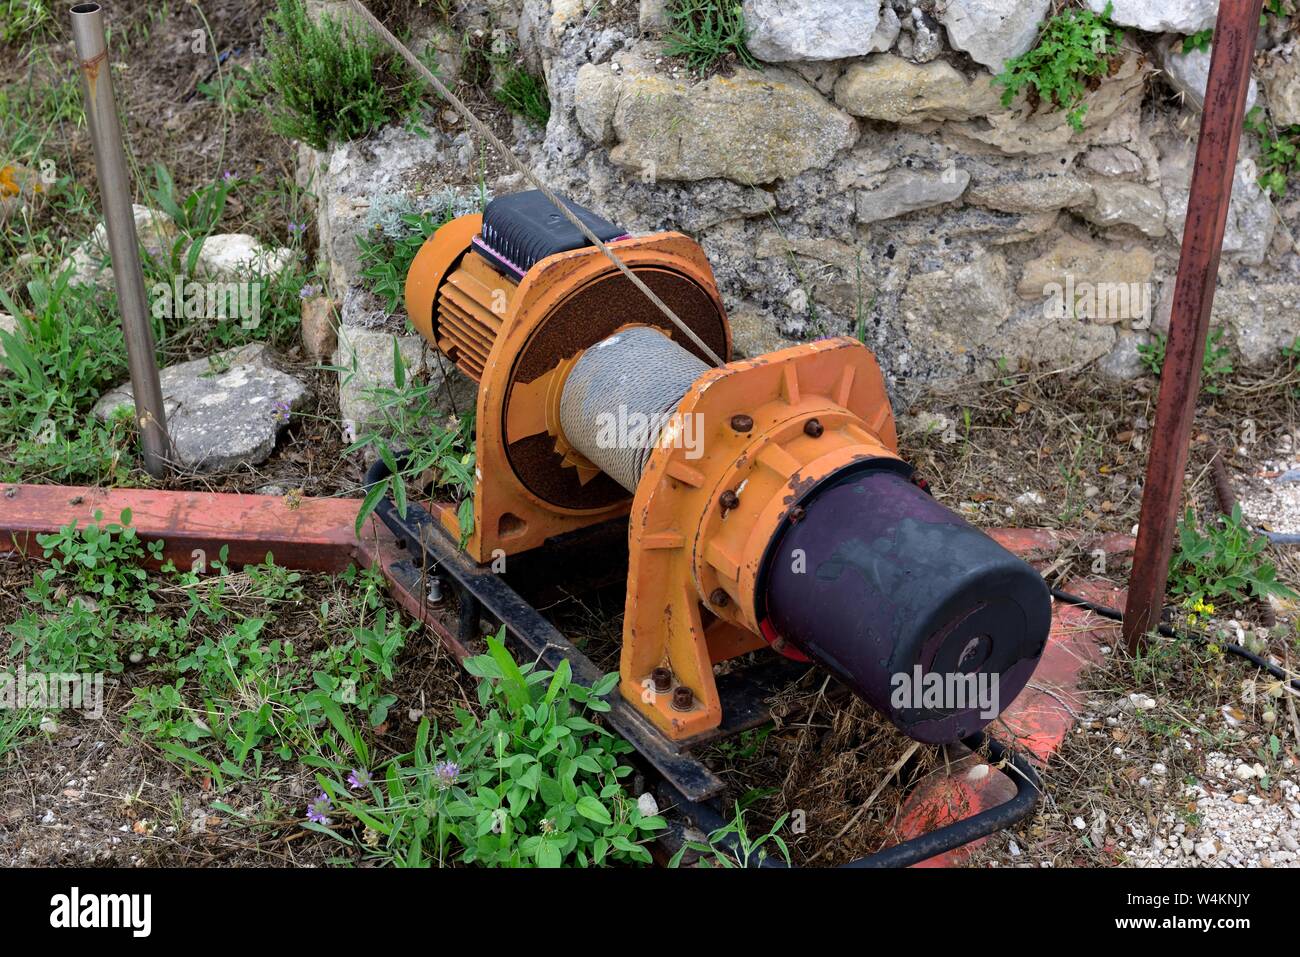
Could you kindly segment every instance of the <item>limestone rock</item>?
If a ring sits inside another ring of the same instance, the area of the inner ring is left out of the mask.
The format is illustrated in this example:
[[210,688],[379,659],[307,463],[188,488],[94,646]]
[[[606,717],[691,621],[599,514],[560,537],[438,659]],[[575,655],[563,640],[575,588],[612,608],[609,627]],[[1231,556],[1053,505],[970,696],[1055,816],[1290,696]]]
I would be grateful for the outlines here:
[[333,354],[337,346],[337,332],[332,299],[326,296],[316,296],[303,301],[301,313],[301,336],[304,349],[307,355],[317,360],[328,360]]
[[[1267,193],[1258,186],[1255,163],[1249,158],[1244,156],[1238,162],[1234,176],[1231,199],[1222,250],[1225,257],[1251,265],[1262,265],[1273,238],[1277,222],[1277,217]],[[1162,193],[1168,210],[1166,223],[1169,230],[1180,242],[1185,224],[1194,159],[1194,147],[1183,138],[1161,141],[1160,168]]]
[[[1183,95],[1188,105],[1198,111],[1203,108],[1212,53],[1212,49],[1183,51],[1182,38],[1175,38],[1162,46],[1162,76],[1174,91]],[[1258,103],[1258,87],[1253,75],[1249,82],[1247,101],[1247,112]]]
[[668,30],[670,25],[667,0],[640,0],[638,15],[638,27],[644,33],[662,33]]
[[964,120],[1002,110],[999,93],[986,75],[970,79],[942,60],[920,65],[891,54],[878,54],[850,66],[835,87],[835,101],[848,112],[860,117],[898,123],[916,123],[928,120]]
[[796,345],[797,343],[779,335],[772,318],[746,305],[730,311],[729,316],[733,341],[733,350],[738,358],[752,358]]
[[880,19],[870,45],[870,52],[885,52],[890,50],[898,40],[901,29],[901,21],[896,11],[887,4],[881,10]]
[[892,218],[922,209],[960,199],[970,180],[968,171],[953,169],[941,172],[900,169],[888,175],[883,185],[874,189],[857,191],[855,201],[856,215],[859,223],[869,223]]
[[1276,124],[1280,126],[1300,124],[1300,42],[1293,41],[1269,54],[1261,71],[1261,78],[1265,87],[1269,109]]
[[1115,182],[1098,182],[1095,186],[1095,201],[1093,205],[1083,210],[1081,215],[1098,226],[1108,227],[1126,224],[1134,226],[1153,239],[1165,236],[1167,210],[1164,200],[1158,190],[1136,183],[1119,181]]
[[1263,280],[1255,271],[1238,266],[1220,269],[1220,281],[1213,305],[1213,324],[1226,326],[1231,329],[1237,350],[1245,366],[1259,366],[1277,362],[1279,351],[1294,344],[1300,329],[1296,320],[1300,313],[1300,280],[1286,274]]
[[969,190],[967,199],[970,203],[1012,213],[1036,213],[1082,206],[1092,202],[1094,194],[1093,187],[1087,182],[1071,174],[1045,176],[1009,177],[993,182],[976,182]]
[[1190,35],[1213,26],[1218,14],[1219,0],[1085,0],[1086,6],[1094,12],[1100,14],[1106,10],[1108,3],[1113,4],[1111,18],[1115,23],[1153,33],[1171,33]]
[[1103,377],[1116,382],[1129,381],[1138,378],[1143,374],[1145,367],[1138,346],[1146,344],[1147,339],[1146,334],[1118,329],[1115,345],[1108,354],[1098,360],[1097,368]]
[[620,78],[609,69],[588,62],[579,69],[574,91],[574,102],[577,124],[589,138],[599,145],[608,146],[617,142],[613,121],[621,87]]
[[416,380],[446,387],[435,389],[435,407],[442,412],[463,414],[475,408],[476,386],[445,360],[440,363],[430,354],[431,349],[420,335],[395,336],[385,331],[353,327],[345,324],[338,329],[339,344],[332,363],[346,371],[340,376],[339,394],[340,415],[346,438],[350,441],[383,424],[383,416],[379,409],[380,399],[375,390],[396,389],[394,365],[394,339],[396,339],[408,382]]
[[1141,158],[1127,148],[1120,146],[1100,146],[1092,148],[1085,153],[1081,162],[1085,168],[1102,176],[1111,177],[1137,177],[1143,174],[1144,168]]
[[913,276],[909,282],[900,304],[909,336],[914,343],[942,350],[963,351],[984,346],[995,340],[999,326],[1010,317],[1015,307],[1009,293],[1008,266],[1003,255],[980,250],[969,261]]
[[1150,284],[1156,264],[1151,250],[1138,244],[1124,249],[1108,247],[1067,235],[1060,238],[1044,255],[1026,263],[1016,291],[1022,298],[1051,302],[1056,312],[1090,319],[1105,324],[1149,318],[1152,304]]
[[972,122],[946,125],[944,130],[962,139],[989,146],[1009,155],[1035,155],[1060,152],[1081,146],[1129,144],[1140,136],[1141,105],[1149,70],[1141,54],[1131,49],[1113,73],[1083,97],[1082,130],[1075,130],[1068,120],[1068,112],[1041,101],[1034,107],[1023,97],[1008,109],[995,108],[972,112]]
[[808,169],[825,167],[839,151],[852,146],[858,136],[857,121],[825,101],[813,88],[791,71],[773,67],[761,72],[741,68],[731,77],[715,76],[701,83],[660,75],[634,60],[617,75],[617,96],[606,89],[611,66],[580,71],[574,100],[583,104],[582,128],[589,134],[618,141],[608,155],[614,163],[657,180],[690,181],[720,177],[750,186],[792,177]]
[[195,272],[210,279],[231,281],[255,278],[263,278],[269,281],[284,271],[292,262],[295,254],[290,249],[265,247],[254,237],[248,234],[217,234],[209,236],[204,240],[198,255]]
[[[308,388],[298,379],[272,367],[265,343],[256,343],[162,369],[160,376],[169,436],[173,445],[172,457],[181,466],[207,472],[261,463],[270,456],[279,433],[306,398]],[[119,407],[133,407],[133,393],[129,381],[102,396],[93,409],[100,419],[108,420]]]
[[969,54],[973,60],[987,67],[995,74],[1002,72],[1006,61],[1028,51],[1035,43],[1040,26],[1051,6],[1051,0],[949,0],[941,18],[952,46]]
[[[108,244],[106,227],[101,221],[90,235],[60,266],[60,271],[73,269],[70,284],[110,286],[113,280]],[[179,233],[170,217],[165,213],[134,203],[133,215],[137,236],[141,247],[150,256],[163,262],[168,261]]]
[[742,6],[747,33],[746,44],[756,58],[769,62],[840,59],[868,54],[880,17],[880,0],[857,0],[849,4],[841,0],[800,0],[799,4],[785,0],[743,0]]
[[419,133],[393,123],[372,137],[336,145],[326,152],[319,152],[305,146],[300,148],[299,183],[317,197],[316,223],[320,247],[320,257],[329,264],[329,283],[331,294],[340,299],[359,277],[360,267],[356,237],[374,198],[378,196],[407,193],[421,169],[436,167],[447,161],[453,147],[449,137],[433,128]]

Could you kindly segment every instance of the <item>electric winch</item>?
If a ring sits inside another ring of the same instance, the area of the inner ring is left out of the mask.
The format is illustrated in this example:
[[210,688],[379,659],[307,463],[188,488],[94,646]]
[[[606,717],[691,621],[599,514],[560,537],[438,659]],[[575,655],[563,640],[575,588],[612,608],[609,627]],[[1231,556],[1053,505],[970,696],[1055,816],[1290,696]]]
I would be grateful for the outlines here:
[[408,274],[406,301],[414,327],[478,386],[472,529],[462,529],[453,509],[440,510],[440,521],[479,564],[538,549],[569,532],[628,516],[628,574],[618,687],[626,701],[674,742],[705,736],[724,720],[714,666],[766,648],[789,658],[817,663],[918,741],[944,744],[974,735],[1022,691],[1045,648],[1051,617],[1049,591],[1037,571],[936,501],[901,460],[884,380],[873,353],[852,337],[831,338],[736,361],[724,306],[707,257],[695,242],[677,231],[636,236],[573,203],[569,208],[661,301],[692,334],[688,335],[538,191],[494,198],[482,214],[459,217],[439,229],[420,250]]

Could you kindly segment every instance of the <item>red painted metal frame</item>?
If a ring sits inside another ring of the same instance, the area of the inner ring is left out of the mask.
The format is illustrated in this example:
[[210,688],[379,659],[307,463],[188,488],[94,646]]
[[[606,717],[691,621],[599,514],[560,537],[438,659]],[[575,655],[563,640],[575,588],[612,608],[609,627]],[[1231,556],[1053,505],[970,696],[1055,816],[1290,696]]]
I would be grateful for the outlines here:
[[1176,284],[1155,425],[1148,462],[1132,576],[1129,585],[1123,632],[1130,654],[1135,653],[1142,638],[1159,624],[1177,519],[1182,507],[1182,489],[1222,246],[1231,197],[1251,69],[1263,0],[1223,0],[1218,18]]

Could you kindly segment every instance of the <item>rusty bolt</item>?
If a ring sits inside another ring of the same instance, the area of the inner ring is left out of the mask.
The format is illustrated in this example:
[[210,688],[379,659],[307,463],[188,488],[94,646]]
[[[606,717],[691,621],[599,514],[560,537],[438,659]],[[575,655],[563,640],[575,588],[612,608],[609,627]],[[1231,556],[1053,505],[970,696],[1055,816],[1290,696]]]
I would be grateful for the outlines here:
[[733,416],[730,423],[733,430],[737,432],[744,433],[750,432],[753,428],[754,423],[752,417],[746,414],[738,414]]
[[806,514],[805,508],[801,506],[795,506],[790,511],[788,516],[790,523],[796,523],[802,520]]
[[719,501],[721,507],[725,512],[736,508],[739,504],[739,496],[732,490],[726,490],[721,495]]
[[728,604],[730,599],[728,594],[723,588],[716,588],[711,593],[709,597],[710,604],[716,607],[724,607]]
[[819,438],[824,432],[824,427],[817,418],[811,418],[804,423],[804,430],[805,434],[813,438]]
[[683,686],[678,686],[673,692],[671,705],[674,710],[681,711],[690,711],[694,706],[694,695],[690,688]]
[[652,687],[656,693],[667,694],[672,687],[673,677],[671,670],[665,667],[656,667],[651,673]]

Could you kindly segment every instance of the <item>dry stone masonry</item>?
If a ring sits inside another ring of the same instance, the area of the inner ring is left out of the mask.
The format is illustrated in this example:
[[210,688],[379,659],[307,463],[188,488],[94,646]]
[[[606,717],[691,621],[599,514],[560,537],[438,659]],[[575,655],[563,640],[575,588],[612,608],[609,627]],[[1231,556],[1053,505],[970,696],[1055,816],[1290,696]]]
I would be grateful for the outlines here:
[[[994,78],[1009,60],[1032,48],[1056,4],[1041,0],[742,0],[756,70],[732,61],[701,77],[665,51],[666,0],[494,0],[467,4],[472,23],[504,35],[546,82],[553,112],[544,134],[516,121],[517,151],[548,184],[636,232],[678,228],[699,240],[709,255],[737,327],[738,348],[751,354],[783,343],[862,330],[903,402],[909,386],[1025,363],[1092,364],[1116,379],[1140,374],[1137,349],[1167,326],[1210,53],[1184,47],[1183,38],[1214,25],[1217,0],[1114,0],[1112,19],[1125,30],[1121,56],[1108,76],[1088,88],[1081,130],[1056,109],[1024,96],[1005,104]],[[381,341],[350,348],[349,326],[399,334],[357,289],[354,237],[375,195],[396,190],[423,197],[451,186],[473,190],[475,144],[445,133],[424,138],[391,129],[367,141],[310,156],[334,298],[342,304],[341,360],[386,354]],[[1300,261],[1295,244],[1299,189],[1278,200],[1257,187],[1259,142],[1244,136],[1213,318],[1245,364],[1269,362],[1300,333]],[[1262,32],[1251,98],[1282,123],[1300,122],[1300,59],[1293,22],[1272,18]],[[522,187],[516,176],[485,183],[493,193]],[[460,158],[465,178],[450,181],[445,170]],[[1107,0],[1085,0],[1098,13]]]

